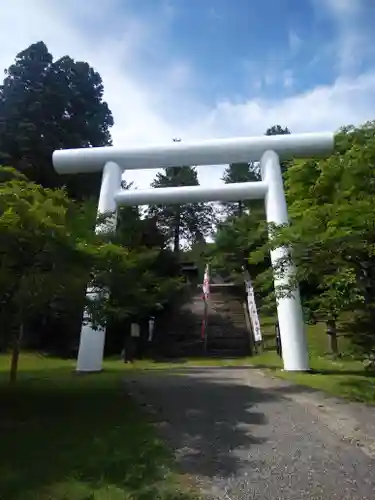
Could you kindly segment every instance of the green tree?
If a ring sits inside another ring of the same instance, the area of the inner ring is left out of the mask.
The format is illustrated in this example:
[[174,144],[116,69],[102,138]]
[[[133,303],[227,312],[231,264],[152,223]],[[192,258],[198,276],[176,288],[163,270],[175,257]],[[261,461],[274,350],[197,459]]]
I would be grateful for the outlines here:
[[[3,323],[12,327],[9,332],[1,330],[2,342],[6,345],[10,339],[3,337],[8,333],[13,337],[13,351],[11,371],[11,382],[16,380],[18,358],[24,333],[37,316],[59,308],[61,298],[64,303],[64,313],[77,311],[77,302],[80,308],[86,306],[91,321],[95,328],[111,322],[144,317],[174,300],[183,287],[179,274],[179,266],[171,251],[163,248],[163,239],[150,239],[149,221],[135,217],[137,224],[133,224],[133,233],[130,237],[124,227],[115,235],[95,234],[92,230],[92,208],[72,202],[63,190],[53,190],[41,187],[10,168],[1,167],[0,172],[0,248],[2,264],[0,275],[0,311]],[[87,283],[96,293],[95,300],[83,299],[82,291]],[[139,231],[143,232],[144,238],[139,238]]]
[[117,229],[116,232],[116,240],[122,245],[128,248],[134,249],[141,248],[157,248],[161,251],[167,247],[167,242],[165,237],[158,228],[156,217],[151,217],[147,216],[141,217],[139,207],[133,206],[131,207],[122,207],[119,209]]
[[[168,248],[167,240],[158,227],[157,218],[145,216],[141,217],[139,207],[124,207],[120,210],[117,231],[114,240],[117,244],[126,248],[136,257],[138,256],[138,263],[135,270],[139,275],[136,281],[141,289],[140,295],[145,295],[137,299],[134,305],[137,309],[137,316],[147,316],[169,303],[173,303],[177,297],[182,285],[180,277],[180,265],[177,255]],[[120,285],[121,294],[123,297],[125,290]],[[149,280],[147,285],[145,280]]]
[[111,139],[109,131],[114,122],[107,104],[103,100],[103,83],[99,74],[85,62],[75,61],[67,55],[55,61],[43,42],[37,42],[18,54],[13,65],[6,70],[6,76],[0,88],[0,163],[10,165],[27,175],[30,179],[47,188],[60,187],[66,184],[69,195],[76,199],[92,196],[97,196],[100,184],[100,173],[69,176],[59,176],[54,170],[52,164],[52,154],[55,149],[111,145]]
[[[156,249],[144,249],[130,250],[115,243],[108,243],[102,248],[94,250],[96,254],[89,284],[97,293],[95,300],[89,303],[89,311],[92,323],[94,326],[103,326],[109,323],[120,323],[131,319],[139,321],[147,317],[168,304],[184,286],[178,274],[178,266],[173,266],[173,259],[167,259],[167,254]],[[110,290],[109,295],[106,290]]]
[[180,265],[177,255],[168,248],[166,240],[158,228],[155,218],[151,218],[141,215],[138,207],[124,207],[120,209],[116,234],[109,235],[111,246],[110,256],[104,266],[101,258],[97,259],[91,273],[91,280],[89,286],[97,290],[97,296],[94,302],[89,302],[89,309],[94,325],[107,325],[107,348],[109,352],[118,351],[119,347],[123,345],[124,337],[129,331],[130,323],[135,321],[143,325],[150,316],[157,317],[181,300],[186,288],[180,276]]
[[[239,163],[229,165],[224,171],[222,179],[226,184],[233,183],[249,182],[256,181],[260,180],[260,176],[254,164],[250,163]],[[223,203],[224,209],[227,216],[236,215],[242,216],[245,208],[249,208],[251,202],[247,201],[240,200],[236,203]]]
[[327,322],[329,331],[335,330],[335,323],[345,311],[360,313],[360,321],[357,317],[353,341],[364,352],[369,352],[375,348],[375,338],[372,327],[375,317],[375,264],[374,255],[375,231],[375,218],[372,202],[375,192],[374,170],[375,162],[375,122],[369,122],[360,127],[345,127],[336,135],[336,152],[325,160],[299,161],[290,166],[286,175],[286,184],[291,222],[290,227],[274,228],[274,239],[268,246],[291,245],[293,249],[278,266],[278,272],[283,273],[285,261],[295,260],[297,267],[297,273],[283,290],[277,290],[281,294],[288,293],[297,280],[309,285],[309,293],[304,303],[319,317]]
[[[192,244],[202,240],[206,236],[211,233],[215,219],[212,205],[205,203],[194,203],[182,205],[163,205],[150,207],[148,212],[149,216],[155,218],[160,231],[173,246],[174,252],[179,253],[182,239]],[[185,166],[181,167],[167,167],[163,173],[158,173],[152,184],[154,188],[185,186],[190,186],[199,185],[197,173],[193,167]]]
[[253,266],[248,264],[248,257],[251,252],[264,243],[265,233],[265,223],[261,213],[253,211],[240,217],[236,216],[230,217],[224,222],[219,225],[214,238],[214,245],[208,250],[212,256],[212,266],[222,275],[229,278],[234,281],[238,280],[243,281],[243,266],[247,267],[251,275],[254,277],[259,273],[263,266],[258,263]]
[[289,127],[282,127],[282,126],[278,124],[272,126],[267,129],[265,135],[269,136],[274,135],[282,135],[289,134],[291,133],[288,128]]
[[73,209],[72,203],[67,197],[64,191],[46,189],[29,181],[18,174],[12,175],[12,169],[1,167],[2,179],[8,176],[9,180],[0,183],[0,250],[2,258],[0,281],[1,312],[6,324],[13,326],[15,330],[10,378],[11,382],[15,382],[21,342],[25,327],[34,315],[62,293],[69,295],[71,305],[76,299],[88,270],[87,245],[69,230],[68,212]]
[[[265,135],[269,136],[280,135],[287,135],[291,134],[290,130],[286,127],[282,127],[282,126],[278,124],[272,126],[267,129]],[[290,162],[289,161],[285,161],[280,163],[282,173],[286,172],[290,164]]]

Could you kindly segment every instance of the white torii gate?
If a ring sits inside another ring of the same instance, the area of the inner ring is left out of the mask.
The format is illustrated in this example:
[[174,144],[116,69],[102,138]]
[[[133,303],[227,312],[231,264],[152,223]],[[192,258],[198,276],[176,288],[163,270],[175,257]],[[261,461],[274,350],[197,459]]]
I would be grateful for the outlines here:
[[[288,223],[288,215],[279,160],[326,155],[333,151],[334,139],[333,133],[312,133],[271,136],[263,136],[256,138],[234,138],[191,143],[174,142],[167,145],[134,148],[112,147],[99,147],[54,151],[53,162],[56,171],[61,174],[85,173],[103,171],[98,208],[98,214],[114,213],[114,217],[106,227],[96,227],[97,231],[114,231],[117,218],[117,207],[125,205],[176,204],[215,201],[237,201],[243,199],[265,199],[266,222],[278,225]],[[156,188],[141,190],[121,190],[122,174],[124,170],[173,167],[184,165],[218,165],[248,162],[260,162],[261,181],[230,184],[215,187],[195,186]],[[286,371],[309,371],[308,353],[299,291],[297,288],[290,297],[277,299],[277,310],[282,348],[283,364]],[[77,364],[77,371],[87,372],[100,371],[102,367],[105,338],[105,328],[94,330],[88,322],[82,326]],[[287,249],[279,248],[271,251],[271,261],[274,265]],[[283,283],[285,279],[274,276],[275,289]]]

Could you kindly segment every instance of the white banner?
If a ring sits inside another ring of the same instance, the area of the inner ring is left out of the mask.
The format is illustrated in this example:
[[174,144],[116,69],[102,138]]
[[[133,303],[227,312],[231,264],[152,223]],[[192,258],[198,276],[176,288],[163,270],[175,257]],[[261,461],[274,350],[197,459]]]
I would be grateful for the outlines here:
[[245,281],[247,297],[248,306],[251,323],[255,342],[262,342],[262,335],[261,331],[259,318],[256,306],[255,299],[254,291],[249,275]]

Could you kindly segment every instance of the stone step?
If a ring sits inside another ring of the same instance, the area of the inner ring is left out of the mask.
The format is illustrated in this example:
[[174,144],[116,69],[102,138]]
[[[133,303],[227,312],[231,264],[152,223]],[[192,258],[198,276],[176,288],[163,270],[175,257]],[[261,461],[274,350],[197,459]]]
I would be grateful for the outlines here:
[[244,334],[242,335],[234,335],[234,336],[224,332],[221,334],[213,335],[212,332],[207,331],[207,337],[212,340],[219,341],[217,342],[226,341],[240,342],[244,341],[247,342],[248,340],[248,336]]
[[245,350],[249,349],[249,343],[245,342],[239,343],[241,342],[233,342],[229,341],[220,343],[215,341],[208,341],[207,343],[208,349],[213,349],[217,350],[226,349],[232,349]]
[[208,315],[226,315],[224,314],[233,315],[240,315],[244,316],[244,310],[241,308],[237,309],[231,308],[221,308],[223,309],[215,308],[210,308],[208,312]]
[[235,350],[229,349],[224,349],[226,350],[221,350],[217,351],[213,350],[208,350],[207,352],[207,356],[214,358],[235,359],[246,357],[250,355],[250,351]]
[[236,331],[247,331],[243,322],[235,323],[222,323],[224,322],[216,323],[211,323],[209,322],[206,327],[210,329],[210,331],[214,331],[219,330],[217,331],[224,330],[228,331],[233,330],[235,334]]
[[245,317],[242,313],[242,315],[238,314],[232,315],[229,313],[225,313],[223,314],[212,314],[208,315],[208,319],[212,321],[213,322],[222,322],[224,321],[229,323],[234,321],[232,320],[242,320],[242,323],[244,323]]

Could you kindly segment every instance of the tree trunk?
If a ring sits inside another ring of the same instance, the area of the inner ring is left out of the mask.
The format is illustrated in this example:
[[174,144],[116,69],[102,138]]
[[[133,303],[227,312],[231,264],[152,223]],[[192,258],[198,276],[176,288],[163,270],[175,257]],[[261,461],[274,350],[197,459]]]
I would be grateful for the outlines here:
[[326,331],[328,336],[330,353],[336,355],[338,354],[338,347],[337,330],[336,321],[334,320],[328,320],[326,323]]
[[18,365],[19,357],[21,348],[21,344],[24,331],[24,326],[21,322],[18,332],[15,336],[13,345],[12,349],[11,364],[10,371],[9,384],[11,385],[15,383],[17,379]]
[[174,252],[177,253],[179,252],[180,248],[180,208],[178,207],[176,211],[176,216],[174,228]]
[[242,217],[243,213],[243,203],[244,202],[240,201],[238,203],[238,216],[241,217]]

